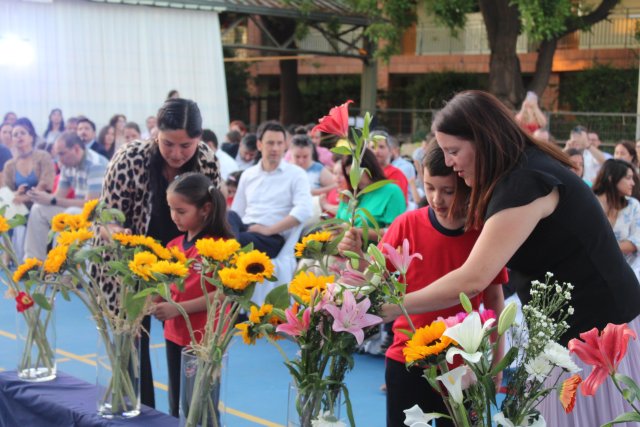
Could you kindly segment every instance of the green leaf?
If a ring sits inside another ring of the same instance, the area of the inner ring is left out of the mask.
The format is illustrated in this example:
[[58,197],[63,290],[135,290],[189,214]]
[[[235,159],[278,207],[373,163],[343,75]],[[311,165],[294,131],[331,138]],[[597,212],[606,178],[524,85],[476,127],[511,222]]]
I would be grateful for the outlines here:
[[286,309],[290,304],[290,298],[288,292],[288,288],[286,284],[283,284],[272,289],[267,295],[265,299],[265,303],[272,304],[276,308],[282,309]]
[[51,306],[45,295],[39,293],[35,293],[31,295],[33,299],[36,304],[46,310],[51,310]]
[[128,294],[126,298],[125,305],[124,305],[126,313],[128,318],[133,319],[138,317],[142,311],[143,308],[146,303],[146,299],[136,299],[134,294]]
[[364,208],[360,208],[360,213],[365,216],[368,220],[369,224],[377,231],[379,230],[379,226],[376,220],[373,216],[368,210]]
[[388,184],[394,183],[393,181],[389,180],[380,180],[368,185],[364,189],[360,191],[360,194],[364,194],[375,191],[376,190]]
[[632,401],[634,401],[640,397],[640,389],[636,383],[633,379],[625,375],[618,373],[614,374],[614,381],[623,383],[628,389],[632,394]]
[[519,348],[517,347],[511,347],[500,362],[493,367],[489,373],[490,376],[492,377],[496,375],[500,372],[504,370],[508,366],[510,366],[513,361],[517,357]]
[[610,422],[602,425],[601,427],[609,427],[615,424],[617,424],[627,422],[640,422],[640,414],[639,414],[635,412],[628,412],[620,415]]
[[330,151],[335,154],[347,156],[352,155],[352,154],[351,150],[347,147],[343,146],[339,146],[332,148]]
[[353,162],[349,173],[349,176],[351,187],[355,190],[353,191],[357,191],[362,175],[362,170],[359,164],[355,164],[355,162]]

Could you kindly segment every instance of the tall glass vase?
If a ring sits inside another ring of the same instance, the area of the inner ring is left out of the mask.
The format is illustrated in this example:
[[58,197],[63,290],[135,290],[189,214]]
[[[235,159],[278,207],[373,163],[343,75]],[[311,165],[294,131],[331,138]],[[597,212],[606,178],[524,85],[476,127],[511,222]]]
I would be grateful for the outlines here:
[[311,427],[317,425],[325,425],[346,426],[346,424],[341,418],[342,395],[340,389],[331,390],[326,387],[317,387],[309,386],[301,388],[292,382],[289,387],[287,422],[287,427]]
[[39,382],[53,380],[56,376],[56,335],[55,312],[55,294],[44,295],[50,305],[50,309],[46,309],[37,304],[35,304],[21,312],[17,312],[17,328],[18,362],[17,371],[18,377],[26,381]]
[[96,383],[98,391],[97,400],[97,406],[98,414],[105,418],[131,418],[140,414],[140,364],[139,353],[140,339],[138,335],[131,332],[115,332],[98,328],[99,336],[97,358],[97,379]]
[[223,390],[226,383],[224,379],[228,360],[228,354],[224,354],[221,361],[205,360],[197,357],[190,348],[185,348],[182,353],[182,359],[180,389],[180,427],[223,427],[225,423],[224,417],[225,413],[221,408],[221,396],[224,396]]

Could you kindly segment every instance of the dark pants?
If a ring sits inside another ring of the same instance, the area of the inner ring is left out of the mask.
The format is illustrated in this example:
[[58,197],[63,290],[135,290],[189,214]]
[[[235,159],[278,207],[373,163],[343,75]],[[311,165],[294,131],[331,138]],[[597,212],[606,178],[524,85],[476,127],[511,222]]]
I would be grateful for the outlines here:
[[254,249],[264,252],[272,259],[276,257],[284,245],[285,241],[284,237],[278,234],[268,236],[253,232],[247,231],[249,225],[244,224],[238,214],[233,211],[228,211],[228,221],[235,236],[239,243],[244,246],[252,242]]
[[180,382],[181,370],[181,354],[184,347],[165,339],[166,349],[166,353],[168,369],[168,390],[169,410],[169,414],[175,417],[179,417]]
[[152,408],[155,408],[155,400],[153,378],[150,358],[149,341],[149,336],[151,328],[151,316],[144,316],[142,323],[144,329],[141,335],[140,347],[140,351],[141,399],[141,403]]
[[[437,412],[449,414],[440,394],[437,393],[423,376],[423,369],[414,367],[407,370],[404,364],[388,358],[386,360],[385,379],[387,390],[387,427],[404,427],[405,415],[403,411],[412,407],[417,403],[424,413]],[[438,427],[454,427],[450,420],[441,418],[436,421]]]

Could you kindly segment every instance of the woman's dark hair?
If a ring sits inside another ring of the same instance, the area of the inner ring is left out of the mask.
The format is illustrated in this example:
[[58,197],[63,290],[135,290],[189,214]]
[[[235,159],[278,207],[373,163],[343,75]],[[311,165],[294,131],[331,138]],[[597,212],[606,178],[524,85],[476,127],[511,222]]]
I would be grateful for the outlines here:
[[311,156],[313,161],[318,162],[319,160],[318,155],[315,144],[312,142],[311,138],[304,134],[294,134],[294,135],[291,141],[291,145],[301,148],[311,148]]
[[[474,90],[462,92],[453,97],[436,115],[431,128],[432,132],[441,132],[469,142],[475,147],[475,175],[470,197],[466,228],[479,228],[483,225],[485,213],[495,187],[499,180],[516,167],[527,147],[533,146],[568,167],[573,166],[567,155],[554,145],[536,140],[523,130],[515,120],[513,112],[505,107],[496,97],[488,93]],[[457,194],[453,209],[458,204],[467,202],[464,194]]]
[[122,118],[125,120],[126,123],[126,119],[125,115],[121,114],[116,114],[112,116],[109,121],[109,125],[113,126],[115,130],[116,128],[117,130],[117,123],[121,117]]
[[175,89],[173,89],[169,91],[167,95],[167,100],[169,99],[176,98],[179,96],[179,92]]
[[58,131],[60,132],[64,132],[65,128],[65,124],[63,114],[61,109],[59,108],[53,108],[49,114],[49,118],[47,127],[44,133],[44,135],[45,139],[48,135],[53,129],[53,123],[51,119],[51,117],[55,112],[59,112],[61,117],[61,120]]
[[225,183],[226,183],[227,187],[232,186],[236,187],[237,188],[241,176],[243,171],[241,170],[231,172],[228,176]]
[[224,238],[233,238],[234,236],[227,221],[226,200],[220,191],[214,186],[209,178],[202,174],[193,172],[190,172],[176,176],[167,189],[167,194],[171,193],[178,194],[186,199],[187,203],[195,206],[200,209],[207,203],[212,203],[211,215],[205,219],[206,223],[203,230],[215,237]]
[[[464,180],[455,174],[453,168],[446,165],[445,158],[443,150],[439,147],[434,136],[429,141],[424,154],[422,162],[422,167],[432,176],[446,177],[452,175],[455,177],[455,184],[456,198],[458,198],[458,194],[466,194],[468,200],[470,192],[470,188],[465,185]],[[451,206],[447,217],[454,218],[464,218],[467,214],[467,204],[459,203]]]
[[634,165],[638,165],[638,156],[634,141],[625,140],[621,140],[615,145],[622,145],[627,151],[630,155],[632,159],[631,162]]
[[[363,153],[363,154],[360,166],[367,170],[372,183],[387,179],[374,154],[370,149],[366,148]],[[350,181],[349,174],[346,168],[350,168],[353,160],[352,156],[346,156],[343,160],[341,164],[342,173],[345,178],[350,191],[353,191]]]
[[24,117],[20,118],[19,118],[14,122],[13,127],[14,129],[19,126],[24,128],[29,134],[33,139],[33,145],[37,144],[37,138],[38,138],[34,127],[32,123],[28,118]]
[[172,98],[166,100],[163,105],[159,110],[157,114],[157,126],[160,131],[185,130],[187,134],[190,138],[195,138],[201,136],[202,132],[202,117],[198,106],[194,101],[180,98]]
[[625,196],[620,194],[617,188],[619,181],[624,178],[630,169],[634,176],[634,182],[637,182],[636,177],[636,173],[633,165],[622,159],[608,159],[602,165],[593,183],[592,190],[596,195],[600,195],[604,194],[606,199],[608,210],[607,215],[613,214],[625,208],[628,204]]
[[[115,127],[112,125],[107,125],[102,127],[98,134],[97,140],[98,144],[103,146],[107,152],[107,158],[110,159],[112,158],[115,151],[116,142],[115,139]],[[114,141],[112,142],[110,147],[107,147],[105,143],[106,136],[110,128],[114,130]]]
[[124,129],[132,129],[136,131],[140,136],[141,134],[141,133],[139,125],[135,122],[127,122],[125,125]]

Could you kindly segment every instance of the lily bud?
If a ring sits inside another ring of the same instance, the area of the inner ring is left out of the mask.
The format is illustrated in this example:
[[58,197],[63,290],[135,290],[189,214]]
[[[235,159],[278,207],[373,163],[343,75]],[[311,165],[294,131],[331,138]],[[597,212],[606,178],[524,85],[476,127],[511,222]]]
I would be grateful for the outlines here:
[[467,295],[462,292],[459,294],[459,298],[462,306],[467,313],[472,313],[473,309],[471,302]]
[[513,323],[516,317],[517,307],[516,303],[512,301],[504,308],[499,318],[498,325],[498,334],[503,335],[506,331]]

